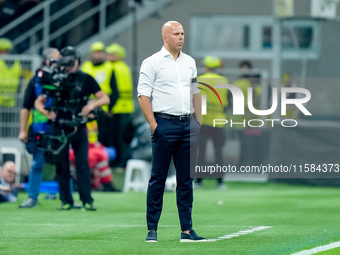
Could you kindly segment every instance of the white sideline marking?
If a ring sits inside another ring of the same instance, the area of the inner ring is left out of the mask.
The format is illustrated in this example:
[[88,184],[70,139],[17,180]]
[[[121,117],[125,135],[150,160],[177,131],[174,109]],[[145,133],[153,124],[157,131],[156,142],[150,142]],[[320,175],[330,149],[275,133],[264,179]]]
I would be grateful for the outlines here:
[[293,255],[309,255],[324,251],[332,249],[339,247],[340,247],[340,241],[336,242],[334,242],[330,244],[321,246],[318,246],[314,248],[308,250],[304,250],[296,253],[290,254]]
[[238,232],[226,235],[221,237],[217,237],[216,239],[207,239],[207,242],[214,242],[219,240],[228,239],[229,239],[243,235],[244,235],[260,231],[267,229],[269,229],[273,227],[271,226],[261,226],[253,228],[247,230],[243,230]]

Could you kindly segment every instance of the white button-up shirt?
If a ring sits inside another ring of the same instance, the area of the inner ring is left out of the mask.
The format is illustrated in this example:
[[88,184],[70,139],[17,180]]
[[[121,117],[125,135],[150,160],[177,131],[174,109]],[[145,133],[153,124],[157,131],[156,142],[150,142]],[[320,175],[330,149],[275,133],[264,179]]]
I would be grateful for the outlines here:
[[197,72],[195,61],[192,57],[182,52],[181,51],[176,61],[170,53],[163,46],[161,50],[144,60],[141,67],[138,88],[138,96],[148,96],[150,99],[153,112],[159,112],[174,115],[181,115],[193,113],[192,98],[193,94],[199,93],[198,87],[196,82],[191,82],[196,80]]

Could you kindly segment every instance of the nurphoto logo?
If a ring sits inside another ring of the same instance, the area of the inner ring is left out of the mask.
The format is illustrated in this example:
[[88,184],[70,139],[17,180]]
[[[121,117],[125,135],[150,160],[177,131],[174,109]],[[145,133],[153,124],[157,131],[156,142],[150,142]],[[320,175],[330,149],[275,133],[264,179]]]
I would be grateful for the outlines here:
[[[311,95],[310,91],[304,88],[288,87],[282,87],[279,92],[278,87],[271,87],[271,105],[269,109],[265,109],[259,110],[254,107],[253,98],[253,88],[251,87],[247,89],[248,96],[247,97],[247,104],[245,104],[246,98],[241,89],[235,85],[225,84],[216,84],[215,88],[203,82],[197,82],[204,87],[199,87],[208,94],[202,94],[201,99],[202,106],[201,115],[207,115],[207,95],[211,96],[216,96],[221,106],[222,106],[222,100],[215,89],[228,89],[231,94],[232,94],[233,102],[232,114],[241,116],[245,114],[245,107],[247,106],[249,111],[253,114],[259,116],[267,116],[272,114],[277,110],[279,103],[278,96],[280,93],[280,112],[281,116],[287,116],[287,105],[294,105],[306,116],[310,116],[312,115],[303,104],[307,103],[311,99]],[[251,127],[261,127],[268,123],[272,128],[278,121],[284,127],[295,127],[299,123],[294,119],[274,119],[270,118],[268,119],[252,119],[235,122],[231,119],[214,119],[212,123],[214,127],[217,125],[225,125],[229,123],[231,127],[234,125],[239,125]],[[300,94],[300,98],[289,98],[288,95],[292,93]],[[216,105],[218,103],[214,100]],[[209,91],[210,89],[214,94]]]

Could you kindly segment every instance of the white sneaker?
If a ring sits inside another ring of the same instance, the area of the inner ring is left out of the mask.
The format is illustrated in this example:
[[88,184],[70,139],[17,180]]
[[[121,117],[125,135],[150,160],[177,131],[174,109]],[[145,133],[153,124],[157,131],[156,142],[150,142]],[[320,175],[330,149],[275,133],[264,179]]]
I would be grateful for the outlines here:
[[20,208],[32,208],[36,207],[37,203],[37,200],[31,199],[33,198],[29,198],[23,202],[19,207]]

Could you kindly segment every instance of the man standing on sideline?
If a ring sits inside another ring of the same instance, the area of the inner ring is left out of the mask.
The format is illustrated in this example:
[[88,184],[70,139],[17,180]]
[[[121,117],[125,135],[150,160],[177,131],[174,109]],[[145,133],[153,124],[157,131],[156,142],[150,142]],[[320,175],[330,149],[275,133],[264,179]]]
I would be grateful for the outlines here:
[[98,126],[99,132],[98,141],[106,147],[114,147],[114,135],[112,131],[115,129],[115,122],[113,116],[112,110],[115,105],[117,100],[119,96],[115,74],[115,73],[110,62],[106,61],[105,47],[103,43],[99,41],[97,41],[90,45],[90,49],[91,61],[86,61],[82,66],[80,70],[92,76],[96,80],[100,87],[103,92],[110,97],[110,104],[102,107],[106,114],[105,118],[98,120]]
[[[26,148],[29,153],[33,155],[33,159],[30,172],[29,179],[28,199],[23,202],[18,208],[31,208],[36,207],[38,199],[40,185],[42,178],[42,173],[45,163],[44,152],[36,148],[34,138],[37,133],[42,131],[48,134],[50,128],[47,117],[37,111],[34,107],[34,102],[42,92],[43,86],[36,74],[30,81],[25,92],[23,106],[20,113],[20,130],[19,137],[20,141],[26,144]],[[55,48],[48,48],[44,50],[42,55],[43,61],[42,65],[47,67],[50,66],[51,62],[59,59],[59,51]],[[29,111],[33,108],[33,122],[30,128],[30,137],[28,137],[27,127],[27,123],[29,116]],[[52,104],[50,100],[48,104]]]
[[115,123],[113,131],[114,137],[114,146],[117,152],[117,158],[114,165],[118,167],[125,167],[126,163],[130,156],[129,146],[133,137],[133,130],[129,129],[129,124],[131,123],[132,115],[134,112],[133,87],[132,76],[131,71],[129,67],[124,61],[126,54],[125,48],[115,43],[106,48],[107,56],[107,60],[112,63],[112,67],[114,71],[116,79],[117,86],[119,93],[119,97],[116,103],[112,109],[112,113],[114,114],[114,121]]
[[[0,121],[1,125],[0,132],[0,137],[4,138],[8,138],[12,136],[13,132],[13,128],[11,128],[12,122],[18,117],[15,108],[17,96],[20,90],[22,82],[22,67],[19,60],[11,61],[7,62],[2,56],[8,55],[12,52],[13,45],[11,41],[5,38],[0,38],[0,97]],[[1,18],[1,12],[0,15]]]
[[147,192],[147,224],[149,232],[145,240],[147,242],[157,242],[157,229],[162,209],[164,188],[171,158],[173,158],[176,169],[177,188],[176,193],[178,210],[182,233],[180,242],[207,241],[202,237],[198,236],[192,228],[192,220],[191,216],[193,199],[192,180],[190,176],[190,169],[195,161],[198,137],[200,126],[200,96],[196,81],[197,72],[194,59],[180,51],[184,43],[184,31],[182,25],[175,21],[167,21],[162,28],[162,36],[164,44],[161,50],[143,61],[140,72],[138,88],[138,100],[144,115],[152,131],[152,169]]
[[[201,61],[204,65],[204,74],[198,76],[198,82],[210,85],[216,89],[217,93],[222,99],[222,105],[218,104],[215,104],[214,98],[207,96],[207,108],[209,112],[207,115],[202,115],[201,124],[202,124],[200,132],[198,148],[198,166],[206,166],[206,151],[208,140],[212,139],[214,147],[215,162],[219,165],[223,165],[222,149],[225,143],[225,134],[223,129],[224,125],[218,125],[214,126],[214,119],[227,119],[225,111],[228,104],[228,90],[219,88],[215,88],[216,84],[229,84],[228,79],[217,73],[217,69],[221,67],[222,63],[220,58],[208,55]],[[225,190],[226,186],[223,182],[223,173],[216,173],[217,181],[217,188],[221,190]],[[194,188],[202,188],[202,178],[197,178]],[[201,94],[206,94],[203,90]]]

